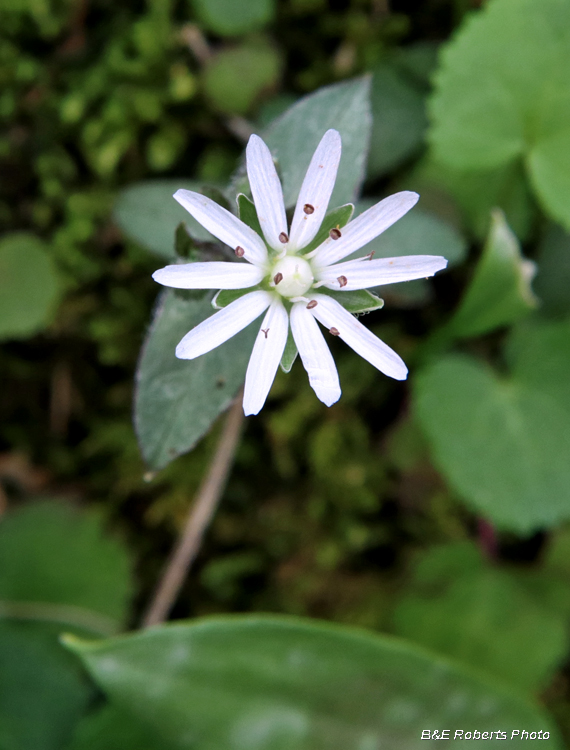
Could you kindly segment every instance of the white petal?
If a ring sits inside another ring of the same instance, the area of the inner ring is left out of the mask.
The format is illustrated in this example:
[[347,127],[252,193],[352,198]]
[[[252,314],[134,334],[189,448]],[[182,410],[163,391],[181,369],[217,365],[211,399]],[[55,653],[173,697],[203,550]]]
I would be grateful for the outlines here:
[[273,382],[286,344],[288,333],[288,314],[281,300],[277,298],[273,300],[265,316],[256,340],[247,369],[243,401],[244,412],[246,416],[258,413],[264,405]]
[[212,234],[234,250],[238,247],[243,248],[245,259],[257,265],[264,265],[267,260],[267,249],[261,237],[249,227],[235,216],[207,197],[192,191],[181,189],[174,194],[174,198],[201,224]]
[[273,297],[271,293],[263,291],[255,291],[241,297],[202,322],[188,333],[180,342],[176,348],[176,357],[183,359],[193,359],[215,348],[234,336],[262,314],[272,301]]
[[419,255],[369,260],[355,260],[328,266],[317,273],[317,281],[326,281],[325,286],[333,289],[346,291],[363,289],[388,284],[422,278],[426,278],[433,275],[447,266],[447,260],[441,256]]
[[[317,233],[325,215],[334,186],[341,154],[341,136],[335,129],[329,129],[321,140],[313,156],[302,185],[299,195],[292,223],[290,237],[290,247],[296,249],[302,248],[309,244]],[[307,204],[315,210],[310,214],[305,213],[304,208]]]
[[328,238],[315,250],[315,266],[323,267],[340,260],[355,251],[361,248],[388,228],[405,214],[415,205],[419,198],[418,194],[410,191],[403,191],[390,196],[376,204],[341,229],[341,237],[336,240]]
[[246,159],[248,178],[255,205],[262,230],[269,245],[277,250],[283,249],[285,243],[281,242],[279,238],[281,233],[287,234],[287,222],[281,184],[269,149],[262,139],[255,135],[251,135],[246,150]]
[[311,297],[319,303],[309,311],[328,329],[336,328],[340,337],[358,354],[385,374],[398,380],[405,380],[408,371],[404,362],[394,351],[378,338],[335,300],[325,295],[316,294]]
[[329,407],[340,398],[341,392],[336,366],[329,349],[315,320],[306,306],[306,302],[294,303],[291,312],[291,327],[294,339],[304,366],[308,374],[310,384],[319,399]]
[[254,286],[260,282],[264,275],[264,271],[255,265],[229,262],[215,262],[200,262],[174,265],[170,265],[156,271],[153,275],[153,279],[164,286],[183,289],[240,289]]

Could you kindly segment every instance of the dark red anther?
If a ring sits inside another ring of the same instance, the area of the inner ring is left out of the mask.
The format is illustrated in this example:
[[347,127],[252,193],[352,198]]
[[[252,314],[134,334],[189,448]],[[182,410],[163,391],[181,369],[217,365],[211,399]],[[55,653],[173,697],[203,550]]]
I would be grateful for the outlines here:
[[316,307],[318,303],[317,300],[312,299],[307,305],[307,309],[312,309]]
[[237,246],[235,249],[235,255],[240,258],[244,256],[245,252],[244,248],[240,246]]
[[339,228],[332,228],[329,233],[330,238],[334,240],[337,240],[341,237],[341,233]]
[[307,204],[304,205],[303,210],[305,214],[310,215],[314,213],[314,206],[311,206],[313,205],[307,203]]
[[329,329],[329,333],[334,336],[338,336],[340,335],[338,329],[334,327],[332,327]]
[[342,288],[347,285],[347,277],[343,275],[342,275],[338,277],[337,280],[341,288]]
[[281,232],[279,235],[279,239],[281,243],[285,244],[287,243],[289,239],[287,234],[285,232]]

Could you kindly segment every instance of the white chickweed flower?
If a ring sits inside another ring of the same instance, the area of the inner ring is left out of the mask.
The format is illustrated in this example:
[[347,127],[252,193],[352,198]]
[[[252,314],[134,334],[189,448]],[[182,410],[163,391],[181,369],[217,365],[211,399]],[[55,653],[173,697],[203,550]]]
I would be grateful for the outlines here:
[[261,138],[252,134],[246,149],[247,173],[263,237],[235,216],[204,195],[181,189],[173,196],[208,231],[235,251],[238,262],[196,262],[168,266],[155,272],[152,277],[163,286],[185,289],[250,290],[191,330],[176,347],[176,357],[184,359],[193,359],[219,346],[265,313],[247,369],[243,404],[245,415],[257,414],[264,405],[286,346],[290,326],[293,337],[311,385],[319,399],[329,407],[339,399],[341,392],[336,366],[317,322],[342,339],[356,352],[385,374],[399,380],[407,378],[407,367],[399,356],[365,327],[333,297],[323,292],[327,289],[346,292],[431,276],[448,265],[445,257],[424,255],[374,259],[369,254],[357,260],[340,262],[383,232],[414,206],[419,197],[415,192],[403,191],[384,199],[344,226],[331,229],[327,238],[315,249],[303,252],[319,232],[333,190],[341,153],[341,137],[336,130],[330,129],[323,136],[313,156],[302,185],[290,229],[287,224],[282,189],[270,151]]

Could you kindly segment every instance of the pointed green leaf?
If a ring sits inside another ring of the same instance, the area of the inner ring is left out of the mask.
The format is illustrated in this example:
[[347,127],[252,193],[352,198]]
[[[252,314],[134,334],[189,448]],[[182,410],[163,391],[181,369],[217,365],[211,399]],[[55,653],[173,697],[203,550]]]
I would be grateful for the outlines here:
[[534,263],[523,258],[517,238],[507,224],[501,211],[495,211],[492,215],[490,231],[482,254],[470,284],[458,308],[446,326],[445,332],[448,337],[457,338],[476,336],[515,322],[526,315],[537,306],[537,301],[532,291],[530,284],[535,272]]
[[384,301],[380,298],[367,290],[339,291],[321,287],[318,291],[331,297],[341,304],[345,309],[354,314],[361,314],[380,309],[384,306]]
[[316,235],[310,243],[302,249],[302,254],[307,254],[323,243],[329,236],[331,229],[344,227],[351,219],[354,212],[354,205],[350,203],[331,210],[327,212]]
[[252,229],[262,238],[263,234],[254,203],[244,193],[239,193],[236,199],[238,207],[238,215],[240,219]]
[[196,221],[172,196],[179,188],[201,192],[202,183],[181,179],[153,180],[136,183],[128,187],[121,192],[114,209],[115,219],[126,235],[150,251],[169,260],[175,258],[173,236],[178,225],[182,222],[186,223],[190,234],[197,240],[213,242],[215,238]]
[[212,314],[212,293],[184,292],[180,295],[169,290],[161,296],[151,327],[144,345],[138,367],[135,400],[135,427],[143,456],[150,468],[156,470],[161,469],[178,456],[189,451],[210,428],[215,419],[230,405],[244,381],[245,374],[255,335],[255,323],[221,346],[206,354],[193,360],[180,360],[175,357],[175,347],[186,333]]
[[[124,706],[178,747],[196,750],[340,750],[388,747],[392,750],[420,750],[425,747],[421,731],[430,728],[500,728],[509,734],[515,729],[551,731],[549,748],[562,747],[550,722],[535,706],[506,688],[460,666],[399,640],[336,625],[274,616],[220,617],[170,625],[100,643],[67,642],[112,701]],[[489,748],[503,747],[498,739],[486,742]]]
[[298,350],[293,337],[291,329],[289,327],[287,340],[280,364],[281,368],[285,373],[289,373],[298,355]]
[[286,207],[294,206],[313,153],[327,129],[333,128],[339,131],[342,138],[342,155],[337,178],[330,205],[335,206],[354,201],[358,195],[364,177],[372,122],[369,102],[370,78],[366,77],[321,88],[300,100],[274,122],[263,136],[272,152],[277,159],[282,179]]

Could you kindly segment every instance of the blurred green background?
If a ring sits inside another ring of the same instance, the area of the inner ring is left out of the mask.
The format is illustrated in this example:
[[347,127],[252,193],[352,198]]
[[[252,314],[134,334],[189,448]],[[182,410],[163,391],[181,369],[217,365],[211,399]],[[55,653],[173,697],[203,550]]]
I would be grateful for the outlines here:
[[[81,748],[99,747],[79,718],[103,700],[56,638],[61,631],[104,636],[137,625],[217,442],[219,423],[191,451],[171,463],[143,461],[132,424],[134,373],[158,292],[150,274],[173,255],[175,227],[185,216],[167,196],[177,187],[227,186],[251,132],[262,132],[297,100],[323,87],[370,74],[372,126],[362,201],[357,210],[398,189],[418,190],[420,206],[377,242],[380,255],[443,254],[452,268],[435,279],[383,288],[386,305],[364,321],[407,361],[412,375],[408,384],[388,380],[336,340],[330,342],[344,389],[340,402],[328,410],[313,395],[299,361],[289,375],[279,372],[265,409],[248,420],[222,504],[171,616],[175,619],[222,613],[268,612],[314,617],[400,636],[484,674],[545,706],[570,741],[570,377],[570,83],[570,2],[524,3],[522,14],[513,0],[251,0],[244,4],[226,0],[5,0],[0,9],[0,750]],[[104,717],[121,748],[155,746],[150,736],[120,741],[119,719]]]

